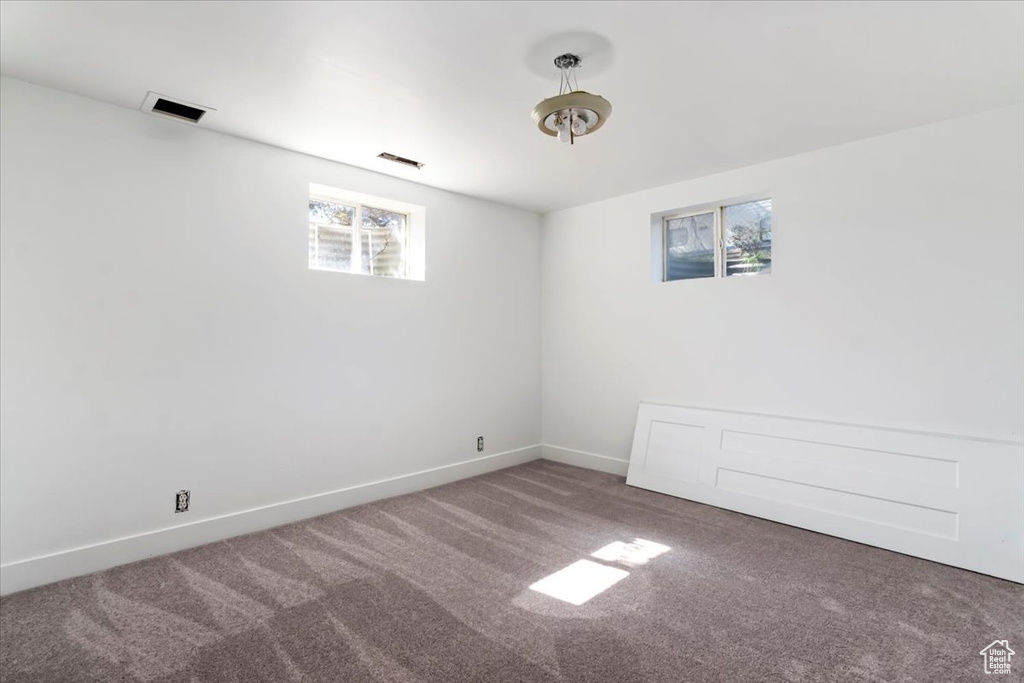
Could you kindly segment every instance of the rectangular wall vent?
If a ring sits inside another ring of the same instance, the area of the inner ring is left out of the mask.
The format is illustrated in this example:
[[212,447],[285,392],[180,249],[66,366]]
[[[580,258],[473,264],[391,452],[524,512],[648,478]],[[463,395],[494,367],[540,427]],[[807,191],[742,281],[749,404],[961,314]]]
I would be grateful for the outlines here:
[[141,108],[142,111],[172,118],[190,123],[197,124],[211,112],[217,111],[212,108],[167,97],[153,92],[149,92]]
[[384,159],[419,169],[423,167],[424,163],[419,162],[406,158],[385,152],[378,155],[378,157]]

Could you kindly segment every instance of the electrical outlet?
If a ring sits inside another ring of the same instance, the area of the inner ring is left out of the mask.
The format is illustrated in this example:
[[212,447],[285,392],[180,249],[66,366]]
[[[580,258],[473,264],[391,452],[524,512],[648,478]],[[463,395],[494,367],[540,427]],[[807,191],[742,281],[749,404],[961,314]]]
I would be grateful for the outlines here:
[[477,440],[477,451],[481,453],[484,449],[484,438],[483,436],[479,436]]
[[189,510],[190,496],[190,491],[186,490],[181,490],[176,494],[175,513],[187,512]]

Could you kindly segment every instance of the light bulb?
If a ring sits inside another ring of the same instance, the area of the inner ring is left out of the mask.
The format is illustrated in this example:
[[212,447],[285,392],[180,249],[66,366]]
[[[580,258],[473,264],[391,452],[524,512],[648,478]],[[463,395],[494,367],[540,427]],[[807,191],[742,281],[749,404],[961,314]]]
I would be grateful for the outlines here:
[[573,115],[571,127],[573,135],[578,136],[586,135],[587,130],[587,121],[578,115]]
[[564,112],[560,112],[555,118],[555,127],[558,132],[557,136],[560,142],[570,142],[570,124],[568,111]]

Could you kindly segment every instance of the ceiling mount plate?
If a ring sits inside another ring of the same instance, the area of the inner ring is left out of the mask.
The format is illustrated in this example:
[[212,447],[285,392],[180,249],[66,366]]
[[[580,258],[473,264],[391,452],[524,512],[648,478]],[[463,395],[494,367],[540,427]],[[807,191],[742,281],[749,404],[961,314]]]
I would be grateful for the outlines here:
[[528,71],[545,80],[550,80],[552,72],[552,55],[559,55],[554,65],[561,70],[557,60],[567,56],[578,58],[580,62],[577,67],[585,64],[585,76],[589,79],[604,73],[610,68],[614,57],[614,50],[610,41],[599,34],[588,32],[566,32],[552,35],[537,42],[530,47],[525,60]]
[[580,57],[574,54],[566,53],[559,56],[554,59],[554,65],[558,68],[563,70],[580,67],[581,62]]

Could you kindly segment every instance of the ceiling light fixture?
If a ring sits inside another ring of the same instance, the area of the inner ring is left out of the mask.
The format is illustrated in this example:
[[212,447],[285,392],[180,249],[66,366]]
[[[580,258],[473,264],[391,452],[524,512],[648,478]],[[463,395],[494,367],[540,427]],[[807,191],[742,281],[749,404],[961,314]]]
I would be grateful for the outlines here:
[[534,108],[532,116],[541,132],[556,137],[563,142],[574,143],[574,139],[592,132],[601,127],[610,115],[612,109],[610,103],[602,97],[579,90],[576,71],[582,64],[580,57],[573,54],[567,53],[554,58],[554,64],[560,71],[559,95],[545,99]]

